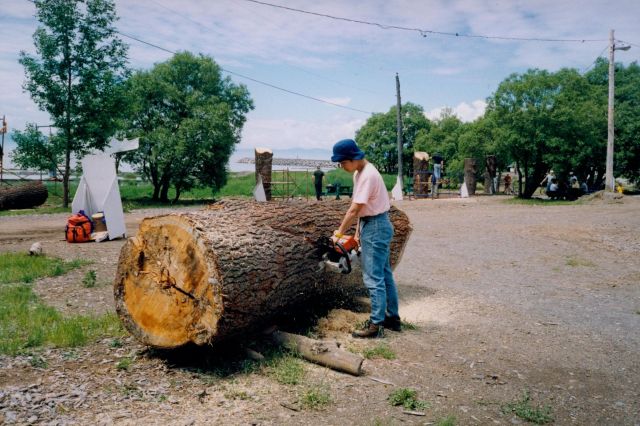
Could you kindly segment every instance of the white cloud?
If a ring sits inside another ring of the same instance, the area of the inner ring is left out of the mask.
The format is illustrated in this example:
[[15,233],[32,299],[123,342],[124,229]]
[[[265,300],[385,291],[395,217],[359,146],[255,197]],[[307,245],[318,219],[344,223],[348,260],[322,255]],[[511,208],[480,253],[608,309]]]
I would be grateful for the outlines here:
[[244,127],[242,141],[238,147],[240,149],[252,149],[256,147],[265,147],[273,150],[282,149],[330,149],[337,140],[355,137],[355,132],[365,123],[366,119],[343,116],[335,116],[324,120],[304,121],[291,118],[277,119],[249,119]]
[[[463,122],[469,122],[473,121],[484,114],[486,107],[486,102],[483,100],[476,100],[468,104],[467,102],[463,102],[452,108],[452,112]],[[439,119],[443,110],[450,107],[443,106],[443,107],[434,108],[424,114],[431,120],[435,120]]]
[[347,97],[339,97],[335,98],[318,98],[326,102],[328,102],[336,105],[347,106],[351,103],[351,98]]

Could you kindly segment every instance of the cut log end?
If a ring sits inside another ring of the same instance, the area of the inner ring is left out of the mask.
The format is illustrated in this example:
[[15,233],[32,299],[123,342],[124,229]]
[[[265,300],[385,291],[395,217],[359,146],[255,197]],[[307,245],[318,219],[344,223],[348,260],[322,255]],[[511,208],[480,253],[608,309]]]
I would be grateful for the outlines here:
[[121,318],[125,319],[125,326],[138,338],[149,345],[168,348],[181,346],[189,342],[204,344],[216,334],[219,320],[222,314],[220,283],[216,268],[206,255],[207,248],[187,218],[175,215],[170,215],[143,220],[137,237],[129,239],[122,251],[117,274],[115,289],[117,310]]

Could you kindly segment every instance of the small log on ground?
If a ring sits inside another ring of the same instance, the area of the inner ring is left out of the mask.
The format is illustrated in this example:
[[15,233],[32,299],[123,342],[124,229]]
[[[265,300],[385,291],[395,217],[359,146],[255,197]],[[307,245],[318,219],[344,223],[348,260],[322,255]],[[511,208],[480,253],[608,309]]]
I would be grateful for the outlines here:
[[40,182],[29,182],[29,183],[13,186],[9,186],[0,188],[0,210],[19,209],[26,209],[36,207],[41,205],[48,199],[48,189]]
[[272,199],[271,185],[272,179],[272,166],[273,154],[271,150],[267,148],[255,148],[255,178],[258,183],[258,176],[261,177],[265,194],[266,200],[269,201]]
[[[348,296],[363,289],[361,273],[358,269],[347,275],[321,270],[315,243],[320,236],[328,237],[339,224],[349,205],[348,201],[309,204],[303,201],[262,203],[240,200],[231,200],[212,205],[202,211],[160,216],[144,219],[136,236],[128,240],[121,251],[114,289],[116,309],[126,328],[141,342],[155,347],[173,348],[192,342],[199,345],[217,343],[227,338],[264,328],[265,322],[290,308],[303,306],[312,299],[341,292]],[[395,228],[391,251],[391,264],[397,264],[411,229],[406,215],[393,207],[390,216]]]
[[276,331],[271,335],[274,341],[295,351],[307,360],[332,369],[358,376],[362,374],[362,365],[364,358],[356,354],[342,350],[337,345],[313,339],[303,336],[280,331]]

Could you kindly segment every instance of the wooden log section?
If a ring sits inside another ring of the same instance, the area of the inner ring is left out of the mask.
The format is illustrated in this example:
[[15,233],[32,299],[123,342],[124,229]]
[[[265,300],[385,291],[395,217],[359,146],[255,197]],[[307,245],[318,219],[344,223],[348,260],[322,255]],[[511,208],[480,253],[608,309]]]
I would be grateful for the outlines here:
[[275,331],[272,336],[273,340],[297,352],[304,358],[317,364],[354,375],[358,376],[362,374],[362,365],[364,358],[356,354],[340,349],[335,342],[331,343],[313,339],[303,336],[279,331]]
[[472,158],[464,158],[464,182],[466,183],[469,196],[475,195],[476,189],[476,159]]
[[19,209],[26,209],[36,207],[41,205],[48,199],[48,189],[40,182],[30,182],[28,183],[19,185],[0,188],[0,210]]
[[[302,306],[315,298],[341,291],[351,293],[363,289],[361,273],[359,268],[347,275],[321,270],[314,243],[320,236],[329,236],[338,226],[349,205],[348,200],[312,204],[302,201],[260,203],[242,200],[231,200],[218,203],[200,211],[160,216],[144,219],[137,234],[126,242],[121,251],[114,287],[116,309],[126,328],[141,342],[155,347],[172,348],[192,342],[199,345],[217,343],[227,338],[263,328],[271,318],[294,306]],[[391,258],[392,266],[397,264],[411,229],[406,214],[392,207],[391,218],[395,228]]]
[[272,177],[272,168],[273,154],[271,150],[267,148],[255,148],[255,178],[258,183],[258,176],[261,177],[265,194],[266,200],[269,201],[272,199],[272,191],[271,187]]
[[415,197],[426,197],[429,192],[430,187],[429,156],[427,152],[414,152],[413,163],[414,176],[413,181],[413,189]]

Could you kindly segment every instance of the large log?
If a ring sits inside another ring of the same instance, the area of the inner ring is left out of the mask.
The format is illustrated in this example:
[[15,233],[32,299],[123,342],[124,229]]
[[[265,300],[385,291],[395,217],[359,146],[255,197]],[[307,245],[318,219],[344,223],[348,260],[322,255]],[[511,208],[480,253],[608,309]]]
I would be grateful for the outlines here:
[[0,210],[17,209],[26,209],[36,207],[41,205],[48,199],[48,189],[40,182],[30,182],[25,184],[0,188]]
[[[114,287],[116,309],[126,328],[139,340],[148,345],[165,348],[177,347],[191,342],[199,345],[216,343],[244,333],[263,329],[269,320],[290,308],[301,306],[312,299],[340,292],[350,293],[363,288],[359,269],[347,275],[321,270],[314,243],[319,237],[328,236],[337,228],[348,206],[348,202],[307,203],[303,201],[258,203],[252,201],[232,200],[215,204],[204,210],[188,213],[159,216],[143,220],[137,235],[126,242],[121,251]],[[392,265],[397,264],[411,229],[406,214],[392,207],[391,218],[395,228],[391,259]]]

